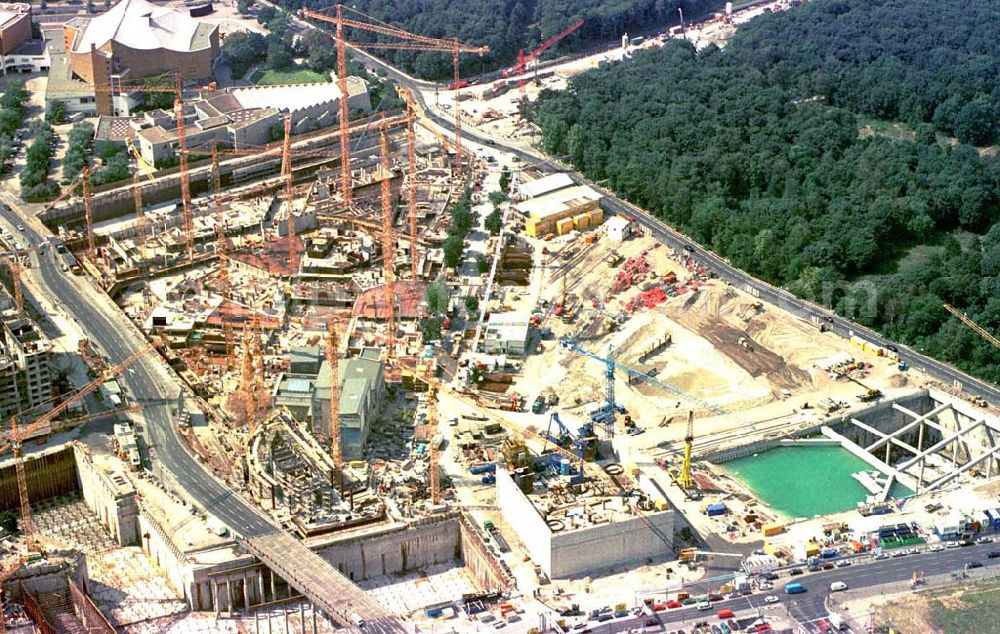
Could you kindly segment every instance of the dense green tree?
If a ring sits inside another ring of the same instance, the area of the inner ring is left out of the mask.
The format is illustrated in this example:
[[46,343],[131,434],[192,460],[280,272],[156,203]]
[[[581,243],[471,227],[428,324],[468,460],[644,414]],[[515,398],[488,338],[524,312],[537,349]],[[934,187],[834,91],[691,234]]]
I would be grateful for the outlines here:
[[427,306],[427,311],[429,315],[435,316],[444,314],[447,310],[449,299],[449,294],[447,289],[442,283],[438,282],[429,285],[425,292],[425,299]]
[[[567,91],[543,93],[541,101],[525,110],[541,125],[544,149],[555,155],[568,154],[581,171],[668,221],[735,264],[808,299],[823,303],[890,336],[994,381],[1000,380],[1000,356],[940,307],[945,301],[960,307],[989,330],[1000,331],[1000,159],[964,144],[938,143],[936,131],[957,136],[961,142],[983,144],[996,138],[1000,40],[980,32],[982,23],[997,23],[998,4],[977,0],[944,10],[950,21],[941,22],[939,4],[924,0],[829,0],[751,21],[721,50],[710,46],[699,51],[686,42],[672,41],[660,50],[636,53],[631,60],[609,63],[572,79]],[[892,126],[872,118],[888,118],[916,131],[912,136],[881,132]]]
[[479,308],[479,300],[477,296],[473,295],[469,295],[465,297],[464,302],[466,310],[469,315],[472,315],[478,312]]
[[[585,18],[583,26],[548,52],[545,56],[553,56],[601,42],[617,42],[624,32],[678,23],[677,7],[682,7],[687,19],[703,16],[724,6],[724,0],[426,0],[419,2],[399,2],[395,0],[360,0],[345,7],[346,17],[357,18],[359,12],[421,35],[446,38],[456,37],[463,42],[491,47],[486,56],[463,56],[461,63],[463,75],[477,74],[511,64],[521,48],[529,52],[547,39],[559,33],[578,18]],[[451,56],[445,53],[395,51],[376,51],[388,60],[426,78],[446,78],[452,76]],[[323,12],[332,12],[331,4],[322,0],[278,0],[278,4],[289,12],[305,6]],[[361,40],[369,40],[373,34],[365,33],[358,36]],[[333,28],[330,24],[322,23],[323,28]]]
[[280,38],[269,35],[267,49],[267,68],[275,70],[285,70],[289,68],[293,65],[293,58],[292,53],[287,43]]
[[53,125],[60,125],[66,122],[66,114],[67,114],[65,101],[56,100],[51,103],[49,110],[46,114],[45,118],[47,122]]
[[242,78],[250,67],[263,60],[268,51],[268,45],[265,37],[258,33],[246,31],[240,31],[227,36],[223,48],[222,54],[223,60],[231,69],[233,77]]
[[256,16],[257,22],[263,25],[267,24],[277,16],[278,12],[272,5],[264,5],[257,9]]
[[253,0],[237,0],[237,9],[238,13],[244,16],[248,15],[252,11],[253,5]]

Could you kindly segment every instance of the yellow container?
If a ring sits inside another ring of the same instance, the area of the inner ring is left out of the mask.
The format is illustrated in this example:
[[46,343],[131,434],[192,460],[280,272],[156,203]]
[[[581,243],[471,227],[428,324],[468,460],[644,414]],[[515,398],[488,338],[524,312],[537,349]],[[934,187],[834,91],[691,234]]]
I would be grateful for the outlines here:
[[572,218],[567,218],[557,221],[556,226],[558,235],[564,235],[568,233],[573,230],[574,226],[574,222]]
[[592,227],[601,224],[603,221],[603,210],[599,208],[598,209],[591,211],[589,215],[590,217],[590,222]]
[[762,527],[762,532],[763,536],[767,537],[779,534],[784,532],[784,528],[783,525],[777,524],[767,524]]
[[580,230],[588,229],[590,226],[590,218],[589,214],[579,214],[572,219],[577,229]]

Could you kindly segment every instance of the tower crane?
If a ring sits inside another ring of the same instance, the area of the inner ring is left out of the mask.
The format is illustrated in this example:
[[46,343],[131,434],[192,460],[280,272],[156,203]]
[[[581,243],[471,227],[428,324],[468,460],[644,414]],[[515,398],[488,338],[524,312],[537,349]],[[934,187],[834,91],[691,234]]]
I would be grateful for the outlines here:
[[675,476],[676,484],[686,491],[694,489],[694,483],[691,473],[691,468],[694,433],[694,412],[689,410],[688,414],[687,427],[684,439],[685,444],[681,469]]
[[298,269],[298,258],[297,229],[293,211],[293,202],[294,198],[292,164],[291,147],[291,115],[287,114],[284,119],[284,133],[282,151],[281,173],[285,182],[285,201],[287,213],[287,234],[289,241],[289,261],[293,275]]
[[943,304],[944,308],[950,313],[957,318],[964,324],[978,334],[995,347],[1000,348],[1000,341],[977,323],[966,315],[949,304]]
[[338,357],[337,320],[332,312],[327,319],[327,336],[325,354],[328,367],[330,371],[330,421],[332,458],[334,467],[335,488],[340,489],[343,484],[343,457],[341,443],[340,406],[339,363]]
[[120,374],[132,363],[152,350],[152,345],[147,344],[118,364],[99,373],[98,377],[80,388],[25,427],[20,427],[17,420],[37,408],[37,406],[11,416],[9,442],[0,446],[0,455],[10,447],[13,453],[19,497],[22,531],[29,543],[29,548],[33,549],[37,547],[33,538],[33,527],[23,455],[23,439],[48,425],[73,405],[82,401],[85,397],[98,390],[104,383]]
[[593,422],[602,424],[609,436],[614,435],[614,423],[615,415],[624,411],[623,407],[615,400],[615,370],[621,371],[629,377],[645,382],[677,396],[682,399],[699,405],[717,414],[724,414],[729,413],[724,408],[708,403],[674,386],[658,380],[645,373],[616,361],[614,357],[613,350],[610,346],[606,357],[584,349],[576,339],[565,337],[560,340],[561,346],[576,353],[598,361],[604,364],[605,370],[604,374],[606,383],[605,392],[605,405],[591,414]]
[[[462,163],[460,91],[462,87],[459,65],[459,54],[464,53],[476,53],[482,55],[490,52],[489,46],[474,46],[460,43],[457,38],[449,39],[434,38],[411,33],[397,27],[361,21],[343,17],[343,5],[337,3],[335,17],[307,9],[302,9],[302,16],[335,24],[336,30],[338,84],[342,98],[340,102],[340,111],[342,187],[345,207],[351,204],[351,182],[348,145],[348,110],[346,64],[346,40],[343,32],[346,27],[404,40],[400,42],[349,42],[352,47],[362,49],[389,49],[419,51],[436,51],[452,53],[455,97],[455,142],[456,158],[455,173],[461,173]],[[371,17],[356,11],[359,16],[375,21]]]
[[386,325],[387,333],[386,344],[387,360],[391,363],[395,357],[395,328],[394,305],[395,298],[394,281],[395,274],[394,270],[395,240],[393,234],[393,206],[390,175],[391,171],[387,128],[384,115],[380,124],[380,162],[382,173],[380,192],[382,216],[382,255],[384,282],[384,299],[387,309],[387,318]]
[[409,232],[412,278],[416,281],[419,275],[418,265],[417,236],[417,199],[416,176],[415,122],[417,114],[413,97],[409,90],[398,84],[396,86],[397,92],[407,105],[406,129],[407,139],[407,192]]
[[[585,19],[580,19],[567,27],[561,32],[547,40],[529,54],[525,55],[523,49],[519,51],[517,64],[500,72],[504,78],[522,75],[526,72],[528,65],[537,63],[539,56],[550,48],[577,30],[585,23]],[[523,100],[525,95],[525,80],[522,76],[518,82],[519,91]]]
[[[193,261],[194,251],[194,234],[192,201],[188,163],[186,124],[184,113],[182,78],[180,73],[174,72],[172,83],[161,85],[146,84],[136,85],[125,85],[119,82],[113,84],[93,86],[96,94],[109,93],[109,97],[116,95],[135,93],[168,93],[174,95],[174,113],[176,121],[177,141],[177,152],[179,163],[182,209],[182,230],[188,259]],[[92,256],[94,245],[92,219],[88,213],[87,223],[88,247]],[[144,169],[143,161],[139,161],[140,167]]]
[[518,62],[513,66],[502,71],[501,72],[502,77],[506,78],[515,76],[524,73],[527,69],[527,65],[537,62],[539,56],[557,43],[577,30],[585,23],[585,19],[580,19],[567,27],[558,34],[548,39],[526,56],[523,50],[519,51]]

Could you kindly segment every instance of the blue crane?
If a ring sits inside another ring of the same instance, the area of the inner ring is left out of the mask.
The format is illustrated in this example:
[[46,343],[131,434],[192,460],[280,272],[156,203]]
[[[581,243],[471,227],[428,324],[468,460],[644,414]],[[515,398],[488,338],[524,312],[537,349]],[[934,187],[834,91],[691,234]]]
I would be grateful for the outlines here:
[[573,352],[601,362],[605,367],[605,404],[590,415],[593,421],[602,425],[609,436],[614,435],[614,414],[624,412],[624,408],[615,400],[615,370],[620,371],[630,377],[654,386],[687,401],[697,404],[717,414],[724,414],[729,413],[724,409],[706,402],[676,387],[658,380],[636,369],[617,362],[614,357],[613,348],[609,345],[607,356],[601,356],[582,347],[577,340],[569,337],[563,337],[560,341],[561,346]]
[[[593,460],[596,456],[597,445],[592,423],[584,423],[575,434],[564,424],[556,412],[551,412],[545,436],[547,440],[560,447],[567,449],[574,447],[582,460]],[[553,433],[553,423],[556,427],[557,432]]]

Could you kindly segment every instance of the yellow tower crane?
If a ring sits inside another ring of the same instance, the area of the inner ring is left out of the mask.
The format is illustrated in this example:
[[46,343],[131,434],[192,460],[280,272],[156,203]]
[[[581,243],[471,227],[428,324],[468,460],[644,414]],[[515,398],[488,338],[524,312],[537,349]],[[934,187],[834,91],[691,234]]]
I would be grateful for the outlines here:
[[684,440],[685,444],[684,447],[683,460],[681,469],[677,476],[676,481],[679,486],[686,490],[694,488],[694,482],[691,474],[692,452],[693,448],[694,432],[693,424],[694,418],[694,412],[689,410],[686,433]]

